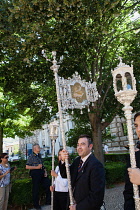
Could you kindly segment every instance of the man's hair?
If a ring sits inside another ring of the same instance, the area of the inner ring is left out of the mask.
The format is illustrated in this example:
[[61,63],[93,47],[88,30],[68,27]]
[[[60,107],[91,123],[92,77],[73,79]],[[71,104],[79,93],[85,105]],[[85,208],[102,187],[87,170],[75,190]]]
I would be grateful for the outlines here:
[[34,143],[33,145],[33,149],[35,146],[39,146],[39,144],[38,143]]
[[134,117],[134,122],[139,115],[140,117],[140,112],[139,112],[135,114]]
[[61,152],[63,149],[62,147],[60,150],[59,148],[58,155],[60,151]]
[[93,144],[93,142],[90,136],[86,134],[83,134],[79,136],[78,139],[83,138],[87,138],[88,142],[88,145]]

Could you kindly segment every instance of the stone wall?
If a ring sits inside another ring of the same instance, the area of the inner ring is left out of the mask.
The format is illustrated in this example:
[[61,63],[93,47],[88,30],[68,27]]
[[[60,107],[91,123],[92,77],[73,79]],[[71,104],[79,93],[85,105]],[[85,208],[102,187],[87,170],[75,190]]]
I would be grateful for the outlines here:
[[[112,122],[109,127],[110,127],[111,136],[115,138],[112,140],[108,140],[105,142],[108,146],[109,150],[109,152],[125,152],[128,150],[124,147],[127,146],[129,144],[127,134],[127,126],[125,118],[121,118],[118,116],[116,116]],[[134,121],[134,113],[132,116],[132,124],[133,134],[133,138],[135,143],[135,145],[138,140],[138,138],[135,132]]]

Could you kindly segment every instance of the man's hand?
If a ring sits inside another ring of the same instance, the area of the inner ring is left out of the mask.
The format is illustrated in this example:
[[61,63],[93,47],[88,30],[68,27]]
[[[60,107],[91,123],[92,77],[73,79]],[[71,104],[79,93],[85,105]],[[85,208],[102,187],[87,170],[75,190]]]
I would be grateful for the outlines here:
[[70,205],[69,208],[71,210],[76,210],[76,204],[72,205]]
[[42,169],[42,164],[38,164],[40,165],[36,166],[36,169]]
[[44,177],[47,177],[48,175],[46,169],[44,169]]
[[51,170],[51,176],[56,177],[58,176],[56,172],[53,170]]
[[54,192],[54,188],[56,188],[54,186],[50,186],[50,191],[53,192]]
[[133,184],[140,185],[140,169],[136,168],[128,168],[128,172],[130,180]]
[[64,161],[66,161],[64,160],[69,158],[69,155],[68,151],[63,149],[61,155],[62,160]]

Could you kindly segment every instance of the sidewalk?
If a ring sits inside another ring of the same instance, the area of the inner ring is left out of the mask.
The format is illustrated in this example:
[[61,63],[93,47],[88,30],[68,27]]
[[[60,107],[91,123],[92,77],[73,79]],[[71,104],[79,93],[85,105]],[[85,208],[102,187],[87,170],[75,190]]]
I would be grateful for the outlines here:
[[[124,199],[123,198],[124,183],[120,183],[122,184],[115,185],[115,187],[114,188],[106,189],[105,192],[105,200],[104,198],[105,202],[106,210],[123,210]],[[42,206],[42,210],[51,210],[51,206]],[[29,210],[33,210],[35,209],[31,209]]]
[[124,202],[123,193],[124,187],[124,183],[120,183],[122,184],[115,185],[115,187],[114,188],[106,189],[105,192],[105,200],[106,210],[123,210],[124,208],[123,209]]

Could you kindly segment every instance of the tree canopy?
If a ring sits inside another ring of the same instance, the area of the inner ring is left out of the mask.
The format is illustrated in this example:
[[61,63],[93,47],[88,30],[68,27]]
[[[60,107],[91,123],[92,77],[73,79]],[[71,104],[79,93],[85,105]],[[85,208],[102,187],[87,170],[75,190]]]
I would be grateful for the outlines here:
[[[111,121],[116,114],[120,113],[121,106],[114,97],[114,93],[112,85],[112,80],[111,69],[115,68],[119,62],[119,56],[128,64],[133,63],[135,75],[139,83],[139,49],[140,23],[139,19],[132,21],[131,17],[140,10],[139,4],[138,0],[80,0],[7,0],[3,0],[1,7],[1,37],[0,35],[2,50],[1,57],[1,70],[2,74],[1,85],[5,95],[10,91],[16,95],[22,95],[22,103],[27,108],[36,110],[35,101],[38,102],[40,108],[43,102],[37,99],[42,98],[45,100],[44,106],[48,109],[51,106],[54,112],[56,111],[56,103],[55,86],[53,78],[53,73],[50,69],[50,63],[43,58],[41,52],[44,48],[49,59],[51,56],[50,51],[57,50],[57,60],[63,54],[63,61],[58,74],[66,78],[70,76],[77,70],[82,78],[87,80],[96,81],[98,90],[101,97],[97,102],[94,107],[90,107],[91,114],[96,115],[101,124],[102,131]],[[46,121],[37,116],[34,111],[34,115],[39,123]],[[39,93],[33,90],[33,86],[40,87]],[[97,124],[97,120],[92,115],[90,122],[93,121]],[[48,120],[50,116],[45,118]],[[36,125],[36,120],[32,120],[34,121]]]

